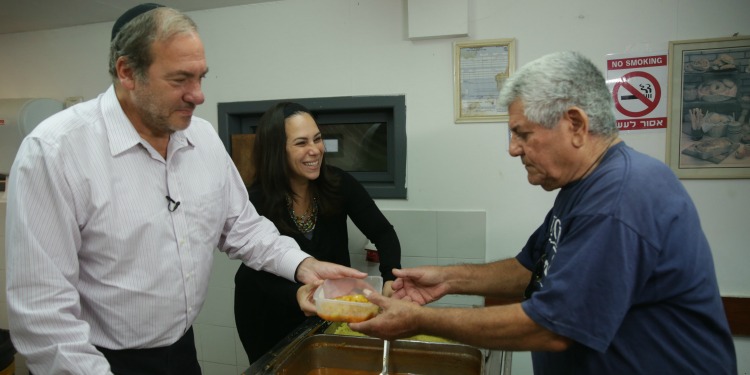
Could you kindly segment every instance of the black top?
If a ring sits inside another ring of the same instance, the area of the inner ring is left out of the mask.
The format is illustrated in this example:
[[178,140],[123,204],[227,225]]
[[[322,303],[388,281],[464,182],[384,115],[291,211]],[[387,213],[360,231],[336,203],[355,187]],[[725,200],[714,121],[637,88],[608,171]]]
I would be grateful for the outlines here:
[[[329,172],[340,177],[340,195],[344,200],[341,213],[327,216],[319,215],[311,240],[306,238],[302,233],[287,234],[297,242],[302,250],[319,260],[350,266],[347,226],[347,215],[361,232],[377,246],[380,263],[379,268],[384,281],[395,280],[391,269],[400,267],[400,243],[393,227],[384,216],[361,184],[348,173],[336,167],[328,166]],[[271,348],[304,320],[305,316],[297,303],[296,294],[298,288],[302,285],[263,271],[256,271],[242,264],[235,277],[235,319],[239,335],[251,363],[256,360]],[[262,216],[261,208],[264,197],[256,184],[249,189],[250,200]],[[292,228],[296,227],[290,217],[284,218]]]

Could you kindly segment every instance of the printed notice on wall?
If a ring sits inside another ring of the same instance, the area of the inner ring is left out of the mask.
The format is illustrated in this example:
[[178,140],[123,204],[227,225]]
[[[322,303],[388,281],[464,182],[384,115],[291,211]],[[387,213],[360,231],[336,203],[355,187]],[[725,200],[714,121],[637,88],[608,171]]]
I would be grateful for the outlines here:
[[667,127],[667,102],[666,98],[668,77],[667,53],[644,55],[629,55],[619,54],[607,55],[607,83],[613,98],[618,129],[627,131],[632,130],[658,129]]

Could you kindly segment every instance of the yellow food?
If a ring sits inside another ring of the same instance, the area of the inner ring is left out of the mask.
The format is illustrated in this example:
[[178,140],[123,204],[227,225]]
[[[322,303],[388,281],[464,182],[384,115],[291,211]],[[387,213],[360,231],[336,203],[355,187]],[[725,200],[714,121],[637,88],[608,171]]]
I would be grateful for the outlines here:
[[352,295],[346,295],[334,298],[336,300],[346,301],[351,302],[355,302],[366,303],[370,301],[363,295],[361,294],[354,294]]
[[[369,319],[378,314],[379,308],[376,304],[370,303],[364,295],[360,294],[354,294],[337,297],[321,303],[317,310],[318,316],[327,321],[342,322],[361,322]],[[341,303],[343,302],[352,302],[350,303]]]
[[[439,337],[435,336],[419,334],[405,339],[406,340],[420,341],[425,342],[448,343],[453,343],[453,341]],[[352,336],[369,337],[364,334],[354,331],[345,323],[340,323],[333,333],[337,335]]]

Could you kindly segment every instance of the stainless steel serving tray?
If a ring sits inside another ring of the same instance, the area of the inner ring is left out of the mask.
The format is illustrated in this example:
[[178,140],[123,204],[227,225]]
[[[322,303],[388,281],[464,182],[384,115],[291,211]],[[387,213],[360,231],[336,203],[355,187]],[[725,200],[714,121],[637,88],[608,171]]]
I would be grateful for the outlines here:
[[[317,334],[305,338],[297,344],[292,346],[278,357],[274,364],[266,368],[266,374],[301,375],[320,373],[334,373],[319,371],[352,370],[379,374],[382,364],[382,355],[383,341],[375,338],[334,335],[328,334]],[[391,344],[389,372],[393,374],[456,375],[479,375],[483,373],[484,367],[483,355],[479,349],[461,344],[395,340]]]

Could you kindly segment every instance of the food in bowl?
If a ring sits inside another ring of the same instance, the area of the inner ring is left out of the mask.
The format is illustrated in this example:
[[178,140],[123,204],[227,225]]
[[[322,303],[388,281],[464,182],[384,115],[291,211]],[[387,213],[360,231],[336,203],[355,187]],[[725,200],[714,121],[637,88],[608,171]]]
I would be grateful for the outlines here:
[[352,295],[346,295],[334,298],[336,300],[338,300],[350,302],[357,302],[366,303],[370,301],[362,294],[354,294]]
[[371,276],[364,279],[354,279],[350,278],[331,280],[326,280],[316,291],[314,296],[318,316],[328,321],[339,322],[361,322],[370,319],[378,314],[380,307],[368,301],[363,291],[368,290],[380,293],[382,290],[382,278],[378,276]]
[[376,316],[379,310],[378,306],[368,302],[366,303],[350,302],[331,300],[334,302],[324,302],[321,308],[318,308],[318,316],[325,320],[335,322],[343,322],[354,323],[368,320]]

